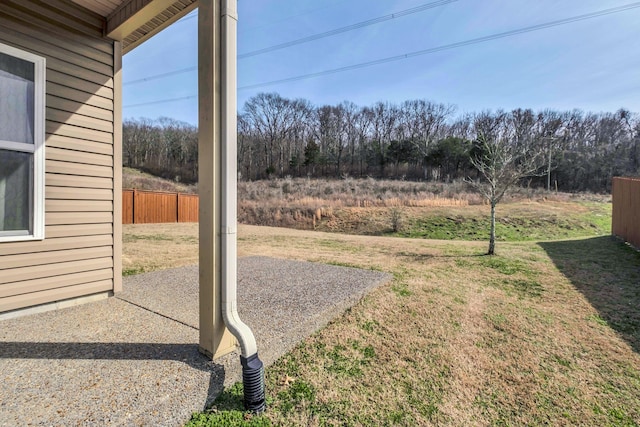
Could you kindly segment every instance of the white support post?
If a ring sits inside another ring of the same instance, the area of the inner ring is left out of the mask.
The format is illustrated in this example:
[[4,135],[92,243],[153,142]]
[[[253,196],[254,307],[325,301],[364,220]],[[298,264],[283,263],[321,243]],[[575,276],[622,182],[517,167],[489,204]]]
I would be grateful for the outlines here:
[[221,221],[221,141],[222,137],[221,116],[221,50],[222,36],[220,22],[220,0],[200,0],[198,16],[198,86],[199,108],[199,177],[198,189],[199,195],[199,301],[200,351],[215,359],[236,349],[236,340],[224,326],[221,309],[221,266],[222,258],[220,229]]

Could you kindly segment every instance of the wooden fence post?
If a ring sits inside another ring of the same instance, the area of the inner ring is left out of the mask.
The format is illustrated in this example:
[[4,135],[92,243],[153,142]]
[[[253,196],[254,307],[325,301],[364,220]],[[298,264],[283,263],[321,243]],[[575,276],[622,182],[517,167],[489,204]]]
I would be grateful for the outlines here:
[[178,223],[182,222],[180,220],[180,194],[178,191],[176,194],[177,199],[176,204],[176,222]]
[[137,189],[134,189],[133,191],[132,204],[132,223],[135,224],[137,223],[136,218],[136,210],[138,194],[137,193]]

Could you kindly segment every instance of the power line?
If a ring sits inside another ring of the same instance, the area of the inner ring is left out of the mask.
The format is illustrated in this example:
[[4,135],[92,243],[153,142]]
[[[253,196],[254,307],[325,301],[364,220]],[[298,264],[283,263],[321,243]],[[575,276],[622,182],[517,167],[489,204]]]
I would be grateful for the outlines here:
[[562,25],[624,11],[640,7],[640,2],[637,2],[614,8],[607,9],[595,12],[576,16],[504,32],[463,41],[408,53],[352,65],[281,79],[239,87],[238,90],[245,90],[317,77],[367,67],[414,57],[437,52],[489,41],[530,32]]
[[304,10],[296,14],[287,16],[273,21],[268,22],[264,24],[253,26],[248,28],[243,26],[238,29],[239,34],[243,34],[249,32],[262,28],[266,28],[271,27],[279,23],[288,21],[294,18],[306,15],[321,10],[329,8],[333,8],[337,4],[343,3],[349,0],[337,0],[332,3],[326,3],[320,7],[309,9]]
[[[602,10],[594,12],[535,25],[463,41],[394,56],[333,69],[276,80],[239,87],[238,90],[242,90],[251,89],[295,81],[323,76],[372,66],[442,51],[512,36],[558,26],[634,9],[640,7],[640,2],[635,2],[621,6]],[[175,98],[157,101],[148,102],[125,106],[127,108],[170,102],[197,97],[194,95],[189,97]]]
[[[324,5],[320,7],[312,9],[293,15],[263,25],[247,28],[240,31],[241,32],[267,27],[280,22],[286,21],[299,16],[303,16],[315,11],[325,9],[333,6],[330,4],[328,5]],[[186,21],[198,17],[197,9],[186,16],[182,18],[174,23],[178,23]],[[341,3],[346,0],[340,0],[336,3]]]
[[[260,28],[267,27],[280,22],[286,21],[299,16],[303,16],[315,11],[325,9],[333,6],[329,4],[330,5],[326,5],[316,8],[307,10],[300,13],[283,18],[276,21],[271,22],[267,24],[256,26],[244,29],[241,32],[258,29]],[[197,17],[197,10],[175,22],[177,23],[181,22]],[[340,0],[336,2],[339,3],[346,1],[344,0]]]
[[154,101],[138,103],[136,104],[132,104],[123,106],[123,108],[131,108],[149,105],[159,104],[179,101],[197,98],[197,95],[191,95],[187,96]]
[[197,70],[197,66],[191,66],[186,68],[185,68],[168,72],[150,76],[122,83],[124,87],[125,86],[145,82],[159,79],[170,76],[192,71]]
[[[242,59],[285,48],[304,43],[328,37],[379,23],[412,14],[458,1],[459,0],[440,0],[433,2],[372,19],[332,30],[276,45],[238,55],[237,58]],[[198,69],[192,66],[178,70],[145,77],[123,83],[124,86],[146,82],[174,75],[189,72]],[[178,23],[194,17],[198,15],[193,14],[179,20]]]
[[383,16],[364,21],[328,31],[272,46],[237,55],[238,60],[274,51],[320,39],[351,31],[380,23],[416,13],[455,2],[459,0],[441,0],[429,3]]

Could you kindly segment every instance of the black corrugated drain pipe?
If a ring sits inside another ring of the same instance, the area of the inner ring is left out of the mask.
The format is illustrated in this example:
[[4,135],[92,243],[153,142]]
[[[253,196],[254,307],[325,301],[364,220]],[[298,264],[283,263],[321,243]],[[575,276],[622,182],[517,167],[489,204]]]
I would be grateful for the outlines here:
[[244,409],[258,414],[264,412],[266,408],[265,391],[264,368],[263,362],[259,358],[257,353],[247,358],[240,356],[242,371],[244,391]]

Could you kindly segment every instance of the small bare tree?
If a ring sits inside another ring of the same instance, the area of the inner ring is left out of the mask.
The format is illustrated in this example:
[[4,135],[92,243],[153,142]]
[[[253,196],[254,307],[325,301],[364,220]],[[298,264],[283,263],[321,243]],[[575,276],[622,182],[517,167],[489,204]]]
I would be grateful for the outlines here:
[[475,181],[468,178],[467,182],[479,191],[488,201],[491,209],[490,218],[490,237],[488,255],[495,255],[495,219],[496,205],[500,202],[507,191],[520,180],[525,177],[538,175],[541,167],[545,161],[542,150],[525,144],[519,144],[506,136],[502,137],[498,136],[490,137],[480,132],[477,139],[479,153],[471,161],[479,173],[480,179]]

